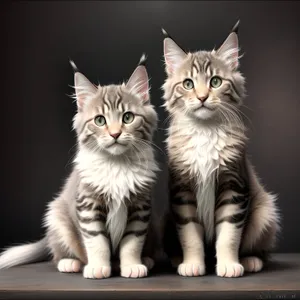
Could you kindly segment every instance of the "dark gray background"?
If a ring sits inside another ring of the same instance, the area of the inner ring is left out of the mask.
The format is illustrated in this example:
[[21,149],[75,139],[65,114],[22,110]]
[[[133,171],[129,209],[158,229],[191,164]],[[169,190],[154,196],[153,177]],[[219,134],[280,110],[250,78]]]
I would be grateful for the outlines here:
[[[160,116],[160,127],[154,140],[160,148],[164,149],[164,121],[167,116],[163,109],[160,88],[165,77],[162,59],[162,36],[160,28],[164,27],[185,50],[211,49],[221,43],[237,20],[241,18],[240,41],[244,56],[241,61],[241,69],[247,78],[248,95],[243,110],[251,120],[249,152],[260,176],[267,187],[280,195],[279,204],[283,217],[283,230],[278,251],[300,252],[299,228],[300,208],[299,192],[300,146],[300,100],[299,96],[300,38],[300,3],[285,1],[243,1],[239,2],[161,1],[55,2],[18,2],[2,4],[0,16],[1,33],[1,157],[0,247],[15,243],[38,239],[43,232],[41,222],[46,203],[52,199],[58,191],[70,169],[70,163],[74,152],[75,136],[71,129],[71,122],[76,106],[66,94],[72,94],[73,74],[67,59],[72,58],[90,80],[104,84],[120,82],[129,77],[143,52],[149,54],[148,65],[152,88],[152,100]],[[156,188],[156,209],[162,210],[167,199],[166,186],[165,155],[158,151],[158,157],[163,169]]]

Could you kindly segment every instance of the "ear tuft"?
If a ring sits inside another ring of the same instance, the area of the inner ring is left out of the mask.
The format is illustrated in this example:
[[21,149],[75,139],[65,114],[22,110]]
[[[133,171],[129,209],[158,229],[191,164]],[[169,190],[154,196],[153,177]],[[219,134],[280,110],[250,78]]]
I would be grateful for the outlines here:
[[71,65],[74,72],[74,73],[79,72],[79,70],[73,60],[70,59],[69,61]]
[[166,71],[168,75],[171,75],[178,67],[184,60],[187,56],[187,54],[181,47],[177,45],[173,39],[167,33],[164,29],[162,29],[165,36],[164,43],[164,56],[166,67]]
[[147,71],[145,66],[146,60],[146,56],[147,55],[143,54],[140,60],[138,65],[130,77],[126,84],[126,87],[130,93],[134,94],[141,98],[142,100],[146,102],[150,100],[149,92],[150,88],[149,87],[149,80]]
[[74,71],[74,81],[75,95],[76,97],[78,110],[81,111],[87,100],[91,98],[92,96],[96,94],[97,90],[97,87],[93,84],[81,73],[79,71],[77,67],[74,62],[74,61],[70,60],[70,63]]
[[231,32],[236,32],[234,33],[238,34],[240,22],[240,21],[239,19],[232,29]]
[[138,64],[140,66],[146,66],[147,57],[145,53],[143,53]]
[[161,28],[163,34],[165,38],[166,38],[170,37],[166,30],[163,28]]
[[238,68],[239,64],[239,47],[238,34],[239,25],[240,21],[238,21],[233,28],[231,32],[223,43],[216,52],[217,55],[229,65],[232,70],[236,70]]

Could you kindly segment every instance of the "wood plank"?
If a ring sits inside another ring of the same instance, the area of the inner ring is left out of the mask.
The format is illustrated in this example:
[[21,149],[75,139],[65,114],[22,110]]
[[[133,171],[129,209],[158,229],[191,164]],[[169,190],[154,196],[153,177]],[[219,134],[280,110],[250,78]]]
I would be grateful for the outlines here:
[[195,299],[231,299],[235,298],[256,299],[300,299],[300,254],[276,254],[264,271],[254,274],[248,274],[240,278],[220,278],[213,274],[195,278],[185,278],[170,272],[170,270],[152,272],[149,277],[140,279],[128,279],[117,276],[102,280],[92,280],[84,279],[81,274],[63,274],[58,272],[53,264],[48,262],[22,266],[0,271],[0,299],[126,299]]

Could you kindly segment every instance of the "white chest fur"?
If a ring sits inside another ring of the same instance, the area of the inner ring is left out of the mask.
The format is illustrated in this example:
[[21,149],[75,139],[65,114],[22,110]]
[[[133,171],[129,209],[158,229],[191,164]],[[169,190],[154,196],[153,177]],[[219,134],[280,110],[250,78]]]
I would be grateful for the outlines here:
[[[105,200],[109,210],[106,225],[111,237],[112,246],[115,251],[124,232],[127,221],[127,208],[124,202],[126,198],[130,200],[130,195],[135,194],[140,187],[147,185],[154,181],[155,173],[158,169],[154,159],[152,149],[145,149],[144,153],[131,158],[111,157],[106,157],[108,155],[94,154],[87,150],[82,149],[78,154],[74,162],[80,174],[81,182],[93,186],[95,192],[101,195],[105,195]],[[141,161],[141,158],[148,158],[144,161]]]
[[211,240],[214,235],[215,187],[215,182],[217,171],[221,165],[225,165],[226,152],[225,149],[231,139],[224,129],[216,127],[205,127],[187,126],[183,127],[181,124],[180,130],[175,130],[173,135],[172,130],[168,140],[170,155],[179,169],[185,170],[187,168],[191,177],[196,179],[197,185],[196,195],[197,199],[197,212],[199,220],[204,224],[206,240]]
[[141,161],[138,157],[130,159],[130,158],[109,158],[105,155],[93,154],[86,150],[80,151],[75,160],[76,166],[80,173],[81,177],[81,181],[87,184],[91,184],[99,194],[103,194],[107,196],[107,201],[123,202],[125,198],[129,199],[131,193],[136,193],[136,188],[153,181],[157,168],[154,160],[152,151],[147,151],[150,153],[144,153],[143,156],[147,157],[147,161]]

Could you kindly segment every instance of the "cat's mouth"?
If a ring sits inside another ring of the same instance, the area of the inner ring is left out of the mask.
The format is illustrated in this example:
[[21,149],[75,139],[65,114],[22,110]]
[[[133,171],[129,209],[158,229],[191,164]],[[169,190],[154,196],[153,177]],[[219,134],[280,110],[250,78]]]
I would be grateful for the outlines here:
[[109,148],[115,146],[123,146],[123,147],[127,145],[119,142],[121,141],[115,140],[111,143],[111,144],[106,147]]
[[204,105],[202,105],[198,107],[193,110],[195,112],[201,110],[205,110],[206,109],[212,111],[213,111],[213,109],[203,104]]

